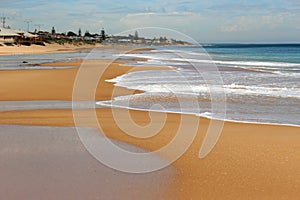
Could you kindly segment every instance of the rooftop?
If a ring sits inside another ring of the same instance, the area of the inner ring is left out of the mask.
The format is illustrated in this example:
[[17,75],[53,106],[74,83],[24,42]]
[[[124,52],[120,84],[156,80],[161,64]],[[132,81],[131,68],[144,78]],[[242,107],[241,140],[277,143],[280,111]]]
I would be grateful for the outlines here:
[[21,36],[14,31],[14,30],[1,27],[0,28],[0,36]]

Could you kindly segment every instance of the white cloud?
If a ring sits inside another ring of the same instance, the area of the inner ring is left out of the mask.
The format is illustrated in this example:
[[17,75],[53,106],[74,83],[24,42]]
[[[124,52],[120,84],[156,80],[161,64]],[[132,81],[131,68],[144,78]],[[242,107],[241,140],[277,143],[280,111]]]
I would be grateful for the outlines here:
[[195,13],[187,12],[167,12],[161,13],[149,12],[147,13],[138,13],[128,14],[120,19],[120,22],[130,28],[135,27],[155,26],[159,26],[165,28],[171,28],[173,27],[182,28],[190,26],[194,24],[195,25],[201,21],[202,19],[201,15]]
[[271,30],[276,28],[283,24],[291,15],[287,14],[288,15],[280,14],[276,15],[253,16],[242,16],[234,18],[235,19],[227,20],[225,23],[220,29],[224,32],[241,32],[257,30],[267,29]]
[[31,29],[36,28],[34,24],[44,24],[42,29],[50,31],[53,25],[59,33],[70,30],[77,31],[80,26],[83,31],[98,32],[103,26],[109,34],[116,34],[122,31],[139,27],[159,27],[172,29],[182,32],[202,41],[257,41],[268,40],[272,35],[275,41],[290,40],[295,41],[299,41],[300,7],[300,0],[261,0],[263,1],[240,0],[236,1],[232,0],[166,0],[162,1],[158,0],[141,1],[139,0],[103,0],[99,1],[93,0],[55,0],[51,1],[43,0],[1,0],[4,6],[0,8],[0,15],[8,16],[7,25],[17,29],[26,29],[27,25],[23,21],[28,19],[33,21],[30,25]]

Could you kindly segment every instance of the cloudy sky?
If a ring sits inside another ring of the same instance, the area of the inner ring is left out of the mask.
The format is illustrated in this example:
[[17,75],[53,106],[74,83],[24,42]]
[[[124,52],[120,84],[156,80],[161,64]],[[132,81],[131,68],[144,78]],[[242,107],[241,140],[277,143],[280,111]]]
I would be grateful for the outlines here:
[[25,20],[33,21],[29,24],[32,30],[37,28],[36,24],[43,24],[41,29],[49,31],[53,25],[58,32],[65,32],[71,30],[75,32],[81,27],[82,31],[99,32],[103,26],[109,34],[115,34],[130,29],[144,27],[159,27],[173,29],[188,35],[196,40],[200,42],[256,42],[260,43],[265,42],[300,42],[300,0],[50,0],[0,0],[1,5],[0,10],[0,15],[9,17],[6,24],[16,29],[28,29]]

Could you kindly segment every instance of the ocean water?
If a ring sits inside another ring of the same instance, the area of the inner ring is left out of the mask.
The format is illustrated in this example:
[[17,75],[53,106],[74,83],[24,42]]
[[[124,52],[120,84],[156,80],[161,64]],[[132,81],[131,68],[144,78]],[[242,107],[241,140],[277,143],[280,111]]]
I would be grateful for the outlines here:
[[174,70],[159,70],[132,72],[108,81],[114,82],[119,86],[145,91],[146,93],[117,97],[112,101],[104,101],[96,103],[99,105],[165,112],[186,113],[211,118],[223,119],[229,121],[275,124],[300,125],[300,44],[245,45],[229,44],[216,44],[212,45],[185,47],[159,47],[155,50],[136,53],[119,54],[113,50],[96,50],[91,53],[87,51],[72,53],[44,54],[35,55],[19,54],[8,56],[0,56],[0,70],[27,70],[42,69],[49,70],[57,68],[62,69],[71,67],[42,67],[33,65],[45,62],[68,61],[80,59],[120,59],[141,58],[146,58],[146,61],[132,61],[127,64],[135,66],[166,66]]
[[187,47],[161,47],[155,50],[136,54],[130,53],[117,55],[121,58],[130,58],[135,57],[148,59],[145,61],[131,62],[130,65],[139,66],[167,66],[176,70],[157,70],[132,72],[108,81],[117,83],[116,85],[132,89],[145,91],[146,93],[117,97],[112,101],[103,101],[96,103],[99,105],[134,109],[193,114],[204,117],[243,122],[273,124],[300,125],[300,45],[295,44],[251,45],[223,44],[221,45],[211,45]]

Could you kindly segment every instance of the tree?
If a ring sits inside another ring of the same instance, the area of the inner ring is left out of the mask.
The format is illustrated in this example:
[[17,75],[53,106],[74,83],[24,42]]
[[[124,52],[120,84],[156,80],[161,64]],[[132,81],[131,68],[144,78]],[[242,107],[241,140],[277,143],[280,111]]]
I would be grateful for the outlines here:
[[138,39],[139,38],[138,31],[135,31],[135,37],[134,35],[135,39]]
[[82,34],[81,28],[79,28],[78,35],[80,38]]
[[77,36],[74,32],[70,31],[67,33],[67,36],[72,37]]
[[56,32],[54,27],[52,27],[52,31],[51,32],[53,36]]
[[84,37],[91,37],[92,35],[88,32],[90,31],[86,31]]
[[105,30],[103,28],[101,31],[101,35],[100,36],[102,41],[104,41],[106,38]]

